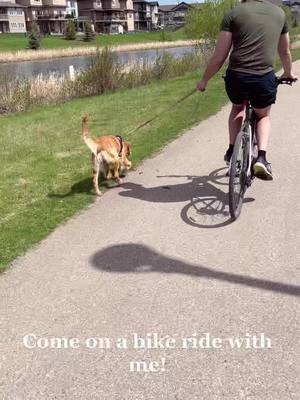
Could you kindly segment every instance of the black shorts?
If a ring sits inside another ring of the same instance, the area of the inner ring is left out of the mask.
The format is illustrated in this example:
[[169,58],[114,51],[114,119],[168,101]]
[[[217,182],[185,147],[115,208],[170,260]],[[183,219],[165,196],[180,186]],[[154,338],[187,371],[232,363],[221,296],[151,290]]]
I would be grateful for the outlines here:
[[230,70],[226,70],[225,82],[226,92],[231,102],[238,105],[243,103],[245,100],[249,100],[251,104],[254,108],[265,108],[275,103],[277,91],[277,81],[273,70],[263,75],[256,75]]

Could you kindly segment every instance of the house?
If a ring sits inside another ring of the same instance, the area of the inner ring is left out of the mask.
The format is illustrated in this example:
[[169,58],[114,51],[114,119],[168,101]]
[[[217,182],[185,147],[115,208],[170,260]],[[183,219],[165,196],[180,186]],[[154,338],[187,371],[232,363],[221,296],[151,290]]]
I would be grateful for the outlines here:
[[292,17],[292,22],[294,26],[299,26],[300,22],[300,0],[296,1],[290,2],[290,9]]
[[158,11],[159,3],[155,1],[137,0],[133,0],[134,16],[134,27],[135,31],[145,30],[149,31],[157,29],[158,23]]
[[191,10],[192,6],[193,5],[183,2],[180,3],[175,5],[165,5],[159,6],[159,22],[158,22],[161,27],[166,27],[170,26],[177,27],[183,26],[185,21],[185,16],[187,12]]
[[66,23],[68,19],[66,16],[66,0],[18,0],[22,5],[26,6],[25,11],[27,29],[29,30],[33,21],[38,24],[42,33],[47,34],[53,33],[56,34],[63,34],[65,30]]
[[82,24],[83,21],[88,20],[92,22],[95,31],[99,33],[117,33],[130,32],[134,31],[134,12],[132,0],[82,0],[78,2],[79,20]]
[[25,15],[23,6],[19,4],[15,3],[15,0],[6,1],[0,0],[0,33],[25,33],[26,31]]

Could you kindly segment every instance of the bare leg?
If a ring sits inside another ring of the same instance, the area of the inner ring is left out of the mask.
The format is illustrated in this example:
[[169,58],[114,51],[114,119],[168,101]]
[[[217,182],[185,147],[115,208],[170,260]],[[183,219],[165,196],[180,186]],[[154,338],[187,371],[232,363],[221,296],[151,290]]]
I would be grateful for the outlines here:
[[99,180],[99,173],[100,165],[99,160],[95,157],[93,156],[92,160],[93,164],[93,183],[95,191],[98,196],[101,196],[102,194],[100,190],[99,189],[98,178]]
[[256,133],[258,144],[258,150],[261,150],[266,151],[267,149],[268,141],[270,133],[270,115],[269,117],[271,106],[262,109],[258,109],[254,108],[254,110],[258,120],[256,127]]
[[229,144],[234,145],[237,136],[241,128],[244,116],[245,108],[243,104],[239,105],[232,104],[232,108],[230,113],[228,122],[229,132]]
[[259,178],[265,180],[273,180],[272,172],[270,164],[266,161],[266,153],[270,131],[270,115],[269,117],[271,106],[262,109],[258,109],[254,108],[257,118],[256,133],[258,145],[258,158],[254,165],[254,175]]
[[106,175],[106,180],[108,180],[112,179],[112,174],[110,165],[109,165],[107,174]]
[[119,162],[115,162],[114,166],[113,167],[113,177],[119,185],[120,184],[122,183],[122,181],[119,176]]

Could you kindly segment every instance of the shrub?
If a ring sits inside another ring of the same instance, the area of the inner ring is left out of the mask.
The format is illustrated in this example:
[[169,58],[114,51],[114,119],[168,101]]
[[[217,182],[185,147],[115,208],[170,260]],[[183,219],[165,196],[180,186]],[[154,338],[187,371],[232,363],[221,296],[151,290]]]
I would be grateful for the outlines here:
[[67,40],[75,40],[76,38],[76,30],[74,21],[70,20],[70,22],[69,20],[66,27],[65,38]]
[[174,59],[173,56],[167,53],[163,53],[163,55],[157,57],[153,68],[153,74],[155,78],[160,80],[163,79],[170,77],[173,63],[174,63]]
[[90,22],[88,21],[87,20],[84,24],[84,36],[83,40],[87,42],[93,41],[95,38],[95,33]]
[[0,82],[0,113],[3,114],[14,112],[26,111],[30,104],[30,81],[18,78],[17,79],[9,77],[10,76],[2,75]]
[[98,48],[96,55],[91,58],[91,64],[89,68],[81,73],[74,81],[74,90],[78,96],[85,95],[92,95],[101,94],[110,91],[114,91],[118,86],[118,82],[122,75],[121,67],[117,59],[117,54],[109,49],[107,46],[100,51]]
[[41,40],[40,31],[39,27],[37,23],[33,22],[29,33],[28,40],[28,47],[31,49],[37,50],[40,48],[41,44]]

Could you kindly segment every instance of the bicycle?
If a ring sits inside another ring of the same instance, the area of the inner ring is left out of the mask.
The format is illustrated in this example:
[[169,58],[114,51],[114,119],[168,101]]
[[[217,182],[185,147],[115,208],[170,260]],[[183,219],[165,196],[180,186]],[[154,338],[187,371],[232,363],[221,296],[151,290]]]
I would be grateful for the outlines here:
[[[245,104],[246,109],[245,116],[241,129],[236,139],[231,160],[228,174],[229,176],[229,209],[232,220],[236,220],[239,216],[241,212],[244,196],[246,191],[251,185],[254,179],[254,172],[253,167],[257,158],[258,150],[255,132],[256,124],[256,117],[253,109],[248,99]],[[286,84],[291,85],[296,80],[292,79],[281,79],[277,78],[277,84]]]

